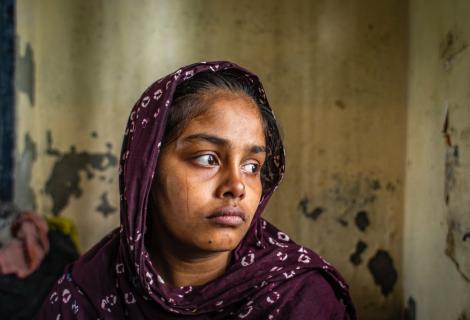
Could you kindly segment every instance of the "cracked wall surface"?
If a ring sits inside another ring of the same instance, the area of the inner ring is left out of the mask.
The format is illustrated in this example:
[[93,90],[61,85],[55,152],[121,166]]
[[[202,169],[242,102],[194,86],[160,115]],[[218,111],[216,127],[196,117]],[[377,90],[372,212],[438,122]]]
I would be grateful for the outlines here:
[[[406,45],[407,1],[338,0],[302,1],[214,1],[100,1],[18,0],[18,39],[17,110],[17,158],[26,168],[17,166],[17,176],[23,174],[16,201],[35,208],[39,213],[62,215],[74,220],[78,228],[82,248],[88,248],[118,224],[117,156],[129,110],[142,91],[155,79],[194,61],[224,59],[233,60],[260,75],[281,125],[287,152],[286,178],[272,200],[265,216],[299,242],[313,249],[337,266],[348,281],[361,319],[398,319],[402,312],[402,217],[406,114]],[[451,50],[447,55],[458,55]]]

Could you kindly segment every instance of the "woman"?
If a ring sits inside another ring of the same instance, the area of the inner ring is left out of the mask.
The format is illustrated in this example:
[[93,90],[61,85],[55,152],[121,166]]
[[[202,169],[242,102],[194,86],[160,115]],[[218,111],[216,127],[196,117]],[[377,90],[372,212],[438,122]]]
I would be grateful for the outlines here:
[[67,269],[44,304],[40,319],[343,319],[356,319],[346,284],[332,266],[310,250],[296,244],[281,232],[260,217],[271,195],[281,180],[284,170],[284,153],[276,123],[260,82],[254,74],[230,62],[204,62],[185,67],[157,81],[147,89],[132,110],[124,138],[120,168],[121,228],[113,232]]

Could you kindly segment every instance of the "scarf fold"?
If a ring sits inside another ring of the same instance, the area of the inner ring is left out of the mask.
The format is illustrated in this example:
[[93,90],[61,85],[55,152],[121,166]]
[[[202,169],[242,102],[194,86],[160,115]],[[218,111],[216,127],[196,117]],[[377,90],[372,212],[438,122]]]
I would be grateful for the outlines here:
[[237,65],[226,61],[198,63],[184,67],[158,80],[148,87],[132,109],[125,132],[119,168],[120,188],[121,226],[106,237],[67,270],[45,303],[42,316],[54,318],[60,313],[62,319],[86,319],[91,316],[106,319],[280,319],[305,319],[316,313],[316,319],[355,319],[355,314],[346,283],[331,265],[312,251],[293,242],[288,236],[271,225],[260,216],[273,192],[277,187],[284,173],[284,150],[280,141],[267,162],[268,176],[261,199],[248,232],[233,252],[231,262],[224,275],[202,286],[171,287],[164,281],[152,264],[145,242],[147,210],[150,192],[167,119],[176,86],[200,72],[215,72],[228,69],[237,69],[255,88],[257,102],[269,106],[263,87],[257,76]]

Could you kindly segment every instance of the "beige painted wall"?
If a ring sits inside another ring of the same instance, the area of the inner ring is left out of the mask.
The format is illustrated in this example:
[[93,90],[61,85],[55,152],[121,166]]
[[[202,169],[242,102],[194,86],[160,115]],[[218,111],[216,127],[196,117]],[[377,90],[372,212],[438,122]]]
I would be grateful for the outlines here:
[[[466,238],[465,233],[470,232],[470,54],[468,47],[470,39],[470,2],[466,0],[434,1],[414,0],[410,6],[410,26],[407,151],[404,244],[404,298],[411,307],[414,300],[416,320],[451,319],[470,319],[470,233]],[[448,144],[442,133],[448,109]]]
[[258,73],[265,84],[270,101],[280,120],[287,150],[287,176],[268,208],[267,218],[292,235],[294,239],[312,248],[336,265],[349,282],[361,319],[396,319],[400,318],[402,299],[402,216],[406,126],[407,2],[390,0],[252,1],[99,1],[18,0],[18,31],[17,160],[17,201],[24,206],[35,204],[37,211],[44,214],[55,212],[73,219],[79,228],[82,247],[87,248],[119,223],[117,211],[104,215],[96,208],[106,211],[118,206],[115,159],[119,154],[122,133],[129,109],[141,92],[150,82],[182,65],[201,60],[225,59],[232,60]]

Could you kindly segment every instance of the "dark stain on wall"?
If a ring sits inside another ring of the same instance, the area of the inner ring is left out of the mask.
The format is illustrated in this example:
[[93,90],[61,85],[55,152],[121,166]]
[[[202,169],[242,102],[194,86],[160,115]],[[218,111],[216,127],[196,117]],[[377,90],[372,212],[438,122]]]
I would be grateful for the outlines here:
[[[457,233],[459,227],[456,222],[452,221],[448,221],[448,230],[446,240],[446,246],[445,253],[450,259],[454,264],[458,272],[462,277],[465,281],[470,283],[470,277],[465,274],[462,270],[459,262],[457,259],[455,246],[456,246],[454,233]],[[462,240],[464,241],[465,235],[464,236]]]
[[[23,56],[17,56],[16,61],[16,87],[18,91],[25,93],[28,97],[31,105],[33,108],[35,101],[35,89],[34,91],[35,83],[35,70],[34,53],[32,48],[29,42],[26,46],[25,53]],[[19,52],[19,50],[16,51]]]
[[446,149],[445,166],[445,192],[444,196],[445,198],[445,202],[448,206],[450,199],[450,195],[455,186],[456,180],[456,169],[459,165],[459,149],[458,145],[454,145],[452,141],[450,119],[450,114],[449,109],[447,104],[446,106],[445,115],[443,127],[442,132],[444,137]]
[[357,227],[360,231],[365,232],[370,223],[369,219],[368,214],[366,211],[362,210],[356,214],[355,221],[355,223]]
[[448,146],[446,155],[445,170],[446,175],[445,178],[445,200],[446,204],[449,204],[450,198],[451,193],[455,187],[456,179],[455,173],[456,169],[459,165],[459,149],[457,144],[453,146]]
[[381,189],[381,184],[379,180],[377,179],[373,179],[370,183],[370,185],[371,189],[376,191]]
[[24,148],[22,154],[16,159],[15,180],[15,201],[18,207],[22,209],[29,209],[36,210],[36,200],[34,191],[31,187],[32,169],[33,164],[37,157],[37,148],[36,143],[32,139],[28,132],[24,137]]
[[98,133],[96,131],[92,131],[90,135],[91,135],[92,138],[97,138],[98,137]]
[[347,227],[353,218],[354,220],[356,212],[363,210],[371,205],[376,201],[381,189],[381,184],[378,179],[360,175],[356,178],[352,180],[346,180],[338,175],[333,175],[332,179],[335,183],[334,187],[329,190],[327,196],[328,202],[332,202],[338,212],[335,219],[342,227]]
[[306,196],[304,198],[300,200],[298,207],[304,216],[313,220],[317,220],[326,210],[322,207],[315,207],[314,209],[310,210],[309,209],[309,200]]
[[103,192],[105,193],[102,193],[100,199],[101,201],[99,205],[96,209],[99,212],[105,217],[115,212],[116,212],[117,208],[112,206],[109,202],[108,197],[107,199],[108,195],[107,192]]
[[465,240],[470,239],[470,232],[466,232],[466,234],[465,232],[462,238],[463,241],[467,241]]
[[386,187],[385,187],[387,191],[392,192],[394,192],[396,189],[394,184],[390,182],[389,181],[386,185]]
[[361,256],[363,252],[367,249],[367,244],[361,240],[359,240],[356,245],[356,247],[355,251],[350,257],[350,261],[353,265],[357,266],[363,262],[361,261],[363,261]]
[[469,317],[468,317],[466,312],[464,311],[462,311],[457,320],[469,320]]
[[344,218],[343,217],[339,217],[338,219],[337,217],[337,221],[341,226],[346,227],[349,225],[348,221]]
[[[463,243],[470,237],[469,226],[465,218],[468,212],[468,208],[467,195],[461,186],[466,184],[467,177],[465,173],[467,168],[466,164],[468,159],[464,158],[460,159],[461,156],[459,146],[454,142],[457,140],[464,144],[463,150],[467,149],[464,141],[458,139],[459,128],[454,127],[451,123],[452,117],[456,119],[461,117],[459,111],[464,110],[465,107],[460,107],[457,105],[451,105],[445,104],[445,117],[442,131],[446,148],[445,161],[445,182],[444,197],[447,208],[447,220],[448,228],[447,232],[445,254],[453,263],[457,271],[466,282],[470,283],[470,266],[467,262],[466,256],[468,248],[467,243]],[[463,158],[469,154],[463,153]],[[465,111],[462,115],[466,115]]]
[[336,105],[339,109],[344,110],[346,107],[345,103],[342,100],[338,99],[334,101],[335,105],[335,107]]
[[413,297],[409,297],[404,312],[404,320],[416,320],[416,302]]
[[460,134],[460,139],[463,140],[470,140],[470,126],[463,128]]
[[80,186],[80,173],[85,172],[88,179],[92,179],[95,175],[94,170],[103,171],[110,167],[116,167],[118,158],[111,153],[109,146],[107,152],[103,153],[90,153],[86,151],[77,152],[75,146],[71,146],[69,151],[64,153],[52,147],[52,134],[48,130],[47,135],[48,146],[46,152],[47,154],[58,158],[54,164],[52,171],[45,185],[44,192],[52,197],[53,205],[52,211],[54,215],[59,215],[62,210],[66,207],[71,197],[77,198],[81,196],[83,191]]
[[439,52],[440,57],[443,63],[446,70],[449,70],[452,66],[453,63],[458,56],[467,49],[468,45],[466,41],[462,39],[459,32],[452,30],[447,32],[447,33],[440,43]]
[[395,285],[397,281],[398,275],[396,270],[394,266],[393,260],[387,251],[383,250],[378,250],[374,256],[369,260],[368,264],[368,268],[372,275],[374,280],[375,284],[379,286],[383,295],[386,296],[392,292]]

